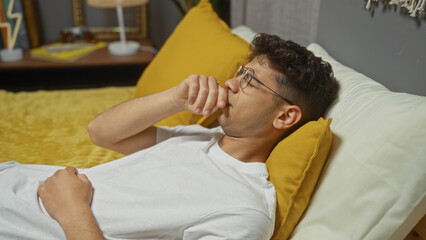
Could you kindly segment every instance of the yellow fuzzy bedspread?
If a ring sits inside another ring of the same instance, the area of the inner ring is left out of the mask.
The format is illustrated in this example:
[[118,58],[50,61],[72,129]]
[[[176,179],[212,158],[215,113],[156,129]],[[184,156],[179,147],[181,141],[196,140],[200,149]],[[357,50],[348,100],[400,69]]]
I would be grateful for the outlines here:
[[91,141],[86,130],[87,124],[99,113],[112,106],[129,99],[134,96],[135,87],[109,87],[108,88],[77,90],[63,90],[14,93],[0,90],[0,162],[13,161],[30,164],[43,164],[67,166],[71,165],[80,168],[86,168],[113,160],[124,156],[118,153],[95,146]]

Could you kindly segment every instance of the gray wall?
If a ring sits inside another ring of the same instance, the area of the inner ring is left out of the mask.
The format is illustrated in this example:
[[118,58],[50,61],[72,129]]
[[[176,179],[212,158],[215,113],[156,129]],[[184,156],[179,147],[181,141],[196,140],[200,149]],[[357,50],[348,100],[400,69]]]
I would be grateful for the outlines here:
[[154,46],[159,49],[164,43],[173,31],[182,18],[181,14],[172,2],[171,0],[151,0],[149,4],[148,10],[149,28],[149,33],[150,37],[153,42]]
[[419,25],[415,20],[408,16],[400,14],[400,11],[383,11],[382,5],[375,9],[373,17],[371,11],[365,10],[365,2],[361,0],[321,0],[318,28],[316,42],[321,45],[337,60],[383,84],[392,91],[405,92],[426,96],[426,21],[422,21]]
[[38,0],[39,5],[43,31],[44,32],[43,36],[45,42],[50,42],[57,41],[60,37],[60,30],[64,28],[72,26],[73,22],[72,15],[72,0]]
[[[173,4],[171,0],[151,0],[148,6],[148,34],[156,48],[160,48],[164,43],[168,37],[173,31],[175,27],[182,18],[181,14]],[[72,11],[72,4],[71,0],[39,0],[40,10],[44,32],[44,38],[46,42],[50,42],[57,41],[60,37],[60,29],[73,26]],[[102,26],[99,22],[99,18],[105,19],[109,22],[114,22],[118,25],[115,12],[111,9],[105,10],[106,14],[100,14],[101,10],[93,9],[89,9],[86,13],[89,19],[85,22],[88,24],[93,24],[89,26],[97,27]],[[133,13],[132,12],[124,8],[124,15],[125,17]],[[96,19],[90,19],[91,16]]]

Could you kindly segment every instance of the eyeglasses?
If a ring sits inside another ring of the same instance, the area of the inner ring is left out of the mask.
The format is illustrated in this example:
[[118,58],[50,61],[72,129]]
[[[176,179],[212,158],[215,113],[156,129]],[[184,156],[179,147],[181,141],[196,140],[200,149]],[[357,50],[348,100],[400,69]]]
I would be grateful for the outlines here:
[[240,66],[237,70],[234,75],[234,78],[239,77],[240,77],[240,85],[241,89],[245,89],[251,83],[252,79],[256,80],[259,83],[271,91],[278,97],[282,99],[292,105],[296,105],[289,100],[267,86],[265,84],[255,77],[254,72],[255,71],[251,68]]

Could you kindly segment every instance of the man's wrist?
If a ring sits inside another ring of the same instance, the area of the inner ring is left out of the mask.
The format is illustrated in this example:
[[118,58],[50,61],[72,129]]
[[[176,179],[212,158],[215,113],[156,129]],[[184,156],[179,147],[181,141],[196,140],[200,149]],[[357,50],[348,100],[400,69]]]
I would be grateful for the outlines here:
[[179,100],[176,96],[177,93],[176,92],[178,89],[178,87],[176,86],[165,91],[165,94],[167,94],[169,100],[171,105],[175,107],[176,111],[176,112],[180,112],[186,110],[185,102],[179,101]]
[[74,208],[68,208],[67,211],[62,212],[62,214],[58,216],[57,217],[56,221],[57,220],[61,226],[65,226],[74,224],[76,222],[84,220],[85,216],[89,215],[87,214],[93,215],[93,214],[89,206],[85,204],[76,204]]
[[103,239],[102,233],[90,208],[90,206],[86,205],[82,205],[72,211],[68,211],[69,215],[65,216],[61,216],[61,218],[57,219],[59,223],[63,229],[68,240],[73,239]]

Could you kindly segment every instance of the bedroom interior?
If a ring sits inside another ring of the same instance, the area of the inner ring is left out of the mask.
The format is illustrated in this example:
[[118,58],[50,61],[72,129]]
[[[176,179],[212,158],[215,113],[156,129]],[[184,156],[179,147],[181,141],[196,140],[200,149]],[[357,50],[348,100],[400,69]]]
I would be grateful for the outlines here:
[[[232,76],[235,66],[245,61],[250,41],[257,32],[269,32],[300,43],[331,64],[341,87],[338,98],[324,118],[333,120],[314,122],[298,131],[274,150],[268,165],[279,195],[276,228],[273,239],[340,239],[426,239],[426,151],[426,44],[426,15],[418,11],[415,18],[398,6],[384,6],[383,2],[357,0],[348,2],[335,0],[279,1],[229,0],[229,21],[223,23],[205,0],[183,17],[171,0],[152,0],[146,7],[147,38],[139,40],[160,50],[157,55],[145,52],[145,61],[137,60],[122,64],[113,62],[103,66],[72,66],[85,58],[63,66],[26,69],[9,67],[0,61],[0,162],[13,161],[32,164],[70,165],[85,168],[117,159],[123,155],[92,145],[86,131],[87,123],[96,115],[111,106],[134,97],[147,95],[173,86],[186,76],[195,72],[216,76],[220,83]],[[73,25],[72,1],[61,0],[54,3],[39,2],[44,41],[49,42],[57,40],[60,29]],[[158,123],[163,125],[196,124],[208,126],[214,123],[216,115],[206,118],[184,112]],[[293,173],[285,170],[286,159],[281,156],[291,156],[301,162]],[[52,11],[60,5],[69,6],[57,11]],[[286,183],[289,179],[297,183],[293,185]],[[115,13],[111,11],[108,16],[116,18]],[[128,10],[129,16],[134,17],[135,13]],[[424,1],[416,1],[420,7]]]

